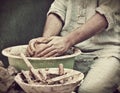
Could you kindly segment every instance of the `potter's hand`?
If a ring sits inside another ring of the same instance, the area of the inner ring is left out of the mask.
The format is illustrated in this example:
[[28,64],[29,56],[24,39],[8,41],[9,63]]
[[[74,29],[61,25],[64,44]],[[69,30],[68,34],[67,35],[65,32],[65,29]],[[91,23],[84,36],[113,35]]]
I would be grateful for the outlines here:
[[38,57],[52,57],[59,56],[65,53],[70,47],[69,42],[68,43],[65,37],[53,36],[48,39],[52,40],[46,44],[40,45],[42,44],[38,45],[37,51],[36,49],[35,56]]
[[26,55],[31,57],[34,56],[36,49],[37,51],[36,46],[38,45],[42,47],[47,47],[45,46],[46,44],[44,43],[48,43],[50,40],[50,38],[44,37],[38,37],[40,38],[35,38],[29,41],[28,47],[27,48]]

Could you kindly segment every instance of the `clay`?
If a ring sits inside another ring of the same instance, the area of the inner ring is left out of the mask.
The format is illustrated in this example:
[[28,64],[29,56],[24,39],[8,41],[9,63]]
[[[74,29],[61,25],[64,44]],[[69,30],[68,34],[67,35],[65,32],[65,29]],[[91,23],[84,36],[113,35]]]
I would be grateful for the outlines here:
[[[17,84],[14,80],[14,78],[18,72],[14,67],[10,66],[7,68],[5,68],[3,64],[1,65],[0,66],[0,93],[26,93],[24,92],[23,91]],[[1,63],[3,62],[1,61],[0,61]]]
[[[21,56],[26,64],[29,70],[29,72],[31,75],[32,77],[33,75],[33,79],[34,77],[36,81],[42,81],[42,83],[45,79],[42,71],[40,69],[37,73],[36,71],[32,65],[23,53],[21,53]],[[23,73],[24,76],[28,78],[29,76],[28,75],[26,76],[27,75]],[[30,83],[32,82],[27,82]],[[28,81],[30,81],[29,79]]]
[[[75,53],[75,48],[73,47],[71,48],[63,54],[61,55],[60,56],[62,56],[71,55]],[[28,55],[27,50],[26,53],[23,53],[28,57],[37,57],[33,55],[31,56]],[[20,53],[11,53],[11,55],[18,56],[20,56]],[[0,63],[0,65],[1,65],[1,64]],[[59,56],[58,56],[58,57],[59,57]]]
[[[27,82],[29,84],[37,83],[44,84],[53,84],[57,82],[61,82],[61,79],[59,78],[54,80],[54,77],[52,80],[50,76],[49,78],[49,73],[45,72],[44,71],[44,75],[42,71],[43,70],[38,69],[40,70],[36,71],[30,62],[27,58],[22,52],[21,54],[20,54],[26,64],[29,69],[29,73],[31,74],[29,74],[24,71],[22,71],[21,78],[25,83]],[[64,71],[63,64],[59,64],[59,68],[58,66],[59,70],[58,75],[55,76],[59,76],[64,75]],[[50,78],[49,79],[49,80],[46,79]]]
[[[31,78],[34,82],[34,84],[29,84],[24,80],[27,80],[23,77],[21,77],[21,73],[18,74],[15,78],[15,80],[26,93],[72,93],[72,90],[73,92],[75,88],[79,85],[81,80],[83,79],[84,75],[81,73],[77,71],[69,69],[64,69],[65,74],[60,76],[59,73],[59,68],[51,68],[47,69],[47,70],[43,68],[44,69],[40,69],[41,71],[42,70],[46,73],[47,77],[46,81],[45,83],[36,81],[32,76],[30,76]],[[35,69],[38,72],[39,69]],[[29,71],[26,71],[26,73],[29,73]],[[61,80],[63,80],[63,83],[61,83]]]
[[3,67],[4,67],[4,65],[2,61],[0,59],[0,66]]
[[[63,84],[70,81],[67,81],[71,79],[69,78],[73,79],[71,77],[75,75],[76,73],[67,73],[69,74],[66,73],[65,75],[63,64],[59,64],[58,69],[58,73],[53,74],[49,73],[46,71],[45,73],[45,70],[43,75],[43,71],[39,69],[39,70],[34,69],[34,68],[30,62],[27,58],[22,52],[21,55],[21,56],[29,69],[29,72],[27,73],[24,71],[22,71],[21,76],[21,78],[24,83],[33,84],[33,83],[37,84],[48,85],[59,84]],[[81,73],[77,73],[78,74],[79,74]]]
[[[68,73],[64,74],[64,69],[63,64],[59,64],[58,69],[59,69],[57,74],[55,74],[53,75],[57,77],[53,77],[52,73],[50,77],[50,73],[44,72],[44,75],[42,71],[43,70],[38,69],[40,70],[36,71],[25,55],[22,53],[21,52],[21,56],[28,67],[29,69],[29,73],[31,74],[29,74],[24,71],[22,71],[21,78],[25,83],[31,84],[35,83],[36,85],[38,83],[44,85],[44,84],[48,85],[53,84],[61,84],[66,83],[64,82],[70,80],[65,78],[68,78],[74,75],[74,73],[66,74]],[[59,77],[60,76],[62,77]],[[64,80],[65,79],[67,80]]]
[[[75,75],[80,75],[80,73],[76,72],[78,73],[70,73],[64,72],[63,64],[59,64],[58,69],[58,73],[53,73],[51,72],[50,74],[49,70],[45,71],[44,72],[44,73],[46,77],[47,78],[42,79],[43,76],[44,75],[41,76],[39,72],[40,70],[41,69],[35,70],[34,68],[34,72],[37,72],[35,73],[31,73],[30,71],[28,72],[22,71],[21,75],[20,73],[21,78],[24,83],[33,84],[46,85],[50,85],[63,84],[72,80],[72,77]],[[41,79],[35,78],[34,74],[35,74],[39,77],[41,78]],[[27,73],[29,73],[33,74],[31,75]]]
[[[32,47],[33,51],[34,54],[30,56],[28,54],[26,50],[26,56],[29,57],[38,57],[35,55],[35,51],[36,52],[43,47],[47,46],[46,45],[45,43],[41,43],[39,46],[39,44],[35,44],[35,47],[33,46],[32,45],[33,49]],[[67,50],[64,54],[58,56],[61,56],[70,55],[75,53],[75,49],[76,48],[72,47],[71,48]]]

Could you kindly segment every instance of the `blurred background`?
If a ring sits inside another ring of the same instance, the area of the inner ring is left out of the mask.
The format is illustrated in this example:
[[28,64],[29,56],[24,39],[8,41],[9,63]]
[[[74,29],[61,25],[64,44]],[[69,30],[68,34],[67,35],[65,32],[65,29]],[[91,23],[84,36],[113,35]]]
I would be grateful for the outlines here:
[[38,37],[42,35],[42,33],[46,18],[46,14],[50,6],[53,1],[54,0],[0,0],[0,60],[2,60],[6,66],[8,66],[8,62],[6,57],[4,57],[1,53],[2,49],[12,46],[26,44],[28,44],[29,40],[33,38]]

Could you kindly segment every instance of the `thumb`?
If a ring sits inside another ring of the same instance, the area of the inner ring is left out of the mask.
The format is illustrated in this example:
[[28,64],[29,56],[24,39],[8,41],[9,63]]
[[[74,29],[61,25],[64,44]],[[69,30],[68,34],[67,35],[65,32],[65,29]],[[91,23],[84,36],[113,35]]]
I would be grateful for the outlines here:
[[42,38],[38,38],[36,41],[37,44],[43,43],[47,43],[51,41],[53,39],[51,38],[44,37]]

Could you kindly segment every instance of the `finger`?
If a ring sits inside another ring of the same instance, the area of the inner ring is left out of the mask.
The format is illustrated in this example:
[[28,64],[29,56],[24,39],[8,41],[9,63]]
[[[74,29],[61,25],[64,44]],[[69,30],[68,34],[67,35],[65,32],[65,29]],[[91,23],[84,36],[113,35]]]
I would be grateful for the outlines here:
[[27,49],[26,50],[25,55],[27,56],[25,57],[30,57],[30,55]]
[[58,55],[57,51],[55,50],[52,51],[43,56],[44,57],[51,57],[56,55],[57,54]]
[[27,47],[27,55],[29,56],[33,56],[34,54],[34,52],[29,48],[31,47]]
[[51,40],[58,37],[59,36],[52,36],[48,39],[52,39]]
[[50,47],[52,46],[45,44],[38,44],[40,45],[36,47],[35,56],[39,55],[41,52]]
[[47,48],[39,54],[39,56],[43,56],[52,51],[56,49],[54,48],[56,47],[52,46]]
[[59,55],[60,54],[56,53],[55,54],[50,57],[58,57]]
[[42,37],[44,38],[38,38],[36,41],[36,43],[39,43],[37,44],[42,43],[47,43],[51,41],[52,39],[53,38]]
[[30,50],[31,49],[34,53],[35,51],[35,46],[36,40],[32,41],[29,43]]
[[28,57],[31,57],[29,53],[27,52],[24,54]]

